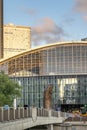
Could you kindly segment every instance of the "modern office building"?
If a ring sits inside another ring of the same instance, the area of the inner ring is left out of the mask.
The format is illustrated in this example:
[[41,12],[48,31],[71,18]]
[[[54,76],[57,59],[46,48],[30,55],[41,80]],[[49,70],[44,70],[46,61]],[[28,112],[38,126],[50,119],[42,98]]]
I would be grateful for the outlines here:
[[3,30],[4,47],[3,54],[4,52],[4,58],[8,57],[6,58],[8,58],[15,55],[20,54],[18,53],[23,52],[29,50],[31,46],[30,43],[30,29],[31,31],[30,27],[26,26],[17,26],[11,23],[10,24],[4,25]]
[[30,106],[34,105],[38,107],[43,107],[43,101],[44,91],[49,84],[53,84],[52,99],[52,104],[54,108],[55,105],[66,105],[70,106],[70,104],[78,105],[87,104],[87,41],[74,41],[72,42],[60,42],[46,45],[42,47],[34,48],[36,49],[31,49],[27,51],[13,57],[11,57],[7,59],[2,59],[0,62],[0,71],[4,71],[7,74],[14,80],[16,81],[23,86],[22,93],[22,97],[21,99],[17,99],[17,104],[26,104]]

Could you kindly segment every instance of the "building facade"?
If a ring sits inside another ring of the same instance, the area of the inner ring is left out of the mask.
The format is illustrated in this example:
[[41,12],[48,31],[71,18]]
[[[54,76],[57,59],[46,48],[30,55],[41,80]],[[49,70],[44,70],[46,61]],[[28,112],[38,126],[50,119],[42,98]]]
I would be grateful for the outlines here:
[[53,44],[49,44],[42,47],[35,48],[15,56],[11,58],[5,59],[3,59],[0,63],[0,70],[3,71],[11,77],[11,79],[15,80],[16,81],[23,86],[21,99],[18,99],[17,102],[19,104],[26,104],[30,106],[34,105],[38,107],[45,107],[43,106],[43,102],[44,92],[45,90],[49,84],[52,84],[53,88],[52,95],[52,104],[53,108],[57,105],[66,104],[70,105],[71,104],[77,105],[82,104],[87,104],[87,42],[85,41],[76,41],[71,42],[61,42]]
[[3,0],[0,0],[0,59],[3,58]]
[[15,26],[14,24],[10,23],[11,24],[4,25],[3,31],[4,43],[4,49],[3,54],[4,52],[4,58],[8,58],[12,56],[14,56],[22,52],[29,50],[31,46],[30,43],[30,27],[24,26]]

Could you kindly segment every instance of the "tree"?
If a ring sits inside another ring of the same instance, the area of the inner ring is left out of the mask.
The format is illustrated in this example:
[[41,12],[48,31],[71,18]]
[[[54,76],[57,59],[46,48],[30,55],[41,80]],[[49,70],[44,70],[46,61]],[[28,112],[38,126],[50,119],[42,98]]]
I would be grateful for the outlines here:
[[16,97],[16,98],[21,96],[21,89],[22,87],[16,82],[9,78],[10,77],[2,72],[0,72],[0,106],[4,106],[6,104],[10,106],[12,106],[13,101],[15,97]]

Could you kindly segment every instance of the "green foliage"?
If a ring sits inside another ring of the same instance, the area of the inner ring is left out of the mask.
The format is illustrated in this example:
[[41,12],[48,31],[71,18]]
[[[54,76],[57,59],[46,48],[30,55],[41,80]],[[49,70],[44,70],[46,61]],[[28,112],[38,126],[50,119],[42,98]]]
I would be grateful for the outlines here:
[[21,96],[21,89],[22,87],[16,82],[12,80],[7,76],[9,75],[7,75],[2,72],[0,74],[0,106],[4,106],[6,104],[10,106],[12,106],[12,105],[14,98],[16,98]]

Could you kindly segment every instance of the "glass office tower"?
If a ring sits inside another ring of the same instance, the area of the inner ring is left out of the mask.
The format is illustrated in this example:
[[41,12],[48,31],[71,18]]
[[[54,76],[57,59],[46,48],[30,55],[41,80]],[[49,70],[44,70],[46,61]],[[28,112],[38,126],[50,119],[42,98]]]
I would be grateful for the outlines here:
[[8,59],[0,61],[0,70],[5,72],[7,74],[13,79],[23,86],[22,93],[22,98],[18,100],[18,104],[26,104],[30,106],[34,105],[37,107],[43,107],[43,101],[44,91],[49,84],[53,84],[52,101],[53,108],[54,108],[56,104],[68,104],[68,105],[72,104],[76,105],[83,104],[87,104],[87,55],[87,42],[83,41],[79,41],[81,42],[64,42],[52,44],[44,45],[46,46],[35,48],[37,49],[32,49],[26,52]]

